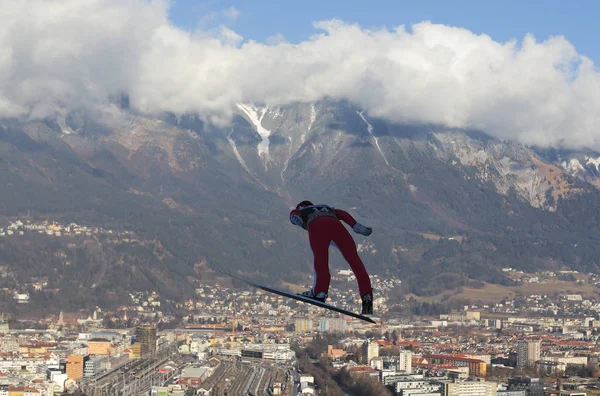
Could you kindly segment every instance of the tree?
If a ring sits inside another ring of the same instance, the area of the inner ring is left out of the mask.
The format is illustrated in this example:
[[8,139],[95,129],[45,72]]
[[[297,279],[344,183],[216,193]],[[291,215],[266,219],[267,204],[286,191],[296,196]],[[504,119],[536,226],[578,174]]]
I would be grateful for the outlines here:
[[371,396],[375,395],[382,396],[392,396],[393,394],[387,387],[380,382],[376,380],[369,378],[359,378],[355,383],[350,389],[353,394],[357,396]]

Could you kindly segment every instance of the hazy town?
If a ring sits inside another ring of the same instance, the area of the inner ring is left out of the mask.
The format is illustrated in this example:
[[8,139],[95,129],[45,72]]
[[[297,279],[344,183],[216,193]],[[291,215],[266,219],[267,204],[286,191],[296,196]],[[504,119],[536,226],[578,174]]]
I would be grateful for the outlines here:
[[[374,288],[379,291],[375,304],[375,325],[254,289],[243,290],[211,285],[199,287],[195,296],[180,306],[190,314],[177,321],[161,311],[161,296],[156,293],[131,293],[131,303],[115,312],[62,313],[42,318],[34,325],[4,317],[0,330],[0,395],[74,394],[95,395],[366,395],[557,395],[599,395],[600,353],[600,301],[584,298],[581,294],[523,295],[494,304],[466,305],[446,314],[414,316],[397,315],[388,296],[402,280],[374,277]],[[350,270],[340,270],[334,275],[333,304],[351,309],[358,304],[353,299],[353,276]],[[557,276],[585,279],[594,288],[599,277],[566,270],[563,274],[546,272],[530,276],[506,267],[506,275],[532,284],[556,281]],[[27,297],[16,291],[14,297],[27,305]]]

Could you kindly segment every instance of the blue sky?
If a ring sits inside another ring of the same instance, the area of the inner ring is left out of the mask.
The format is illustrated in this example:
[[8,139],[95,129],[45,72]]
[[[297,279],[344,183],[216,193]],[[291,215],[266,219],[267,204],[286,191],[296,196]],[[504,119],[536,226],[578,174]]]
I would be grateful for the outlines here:
[[[539,42],[553,35],[564,35],[576,48],[578,52],[591,58],[596,65],[600,64],[600,50],[596,38],[600,33],[596,16],[600,14],[600,2],[584,0],[570,2],[565,0],[507,0],[501,1],[479,0],[458,0],[452,1],[416,0],[412,1],[402,0],[313,0],[291,1],[243,0],[224,1],[172,0],[170,19],[178,26],[191,30],[201,25],[210,28],[222,23],[227,25],[247,40],[265,41],[268,37],[281,34],[289,41],[296,43],[307,39],[316,32],[312,25],[314,21],[337,18],[350,23],[355,22],[366,28],[386,27],[390,28],[402,24],[409,25],[426,20],[433,22],[466,28],[477,34],[486,33],[495,40],[503,42],[515,38],[520,41],[528,33],[532,33]],[[226,17],[224,11],[232,6],[240,12],[235,20]],[[210,13],[213,18],[206,18]]]

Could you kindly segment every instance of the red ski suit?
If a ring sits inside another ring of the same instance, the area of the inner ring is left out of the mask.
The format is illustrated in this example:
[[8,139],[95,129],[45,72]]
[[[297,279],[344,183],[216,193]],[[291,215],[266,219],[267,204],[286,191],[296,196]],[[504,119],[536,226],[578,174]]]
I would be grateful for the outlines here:
[[[354,273],[358,282],[360,297],[368,293],[372,295],[370,278],[358,254],[355,243],[351,235],[340,221],[340,219],[352,227],[358,222],[347,212],[324,205],[313,205],[300,210],[295,209],[290,212],[290,219],[292,223],[300,226],[308,231],[310,246],[313,252],[315,276],[313,291],[316,294],[321,291],[328,293],[330,282],[330,277],[328,261],[329,257],[329,246],[333,243],[340,251]],[[292,215],[300,216],[302,224],[294,223]]]

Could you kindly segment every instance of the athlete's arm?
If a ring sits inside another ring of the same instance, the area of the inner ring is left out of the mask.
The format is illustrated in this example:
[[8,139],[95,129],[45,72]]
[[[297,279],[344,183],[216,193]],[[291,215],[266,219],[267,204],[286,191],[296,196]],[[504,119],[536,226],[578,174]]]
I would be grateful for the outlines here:
[[349,225],[350,227],[354,227],[354,226],[357,222],[349,213],[343,210],[337,209],[335,209],[335,213],[338,219],[342,220],[343,221]]
[[335,209],[335,213],[338,218],[346,223],[352,227],[355,232],[363,235],[367,236],[371,235],[372,231],[372,227],[367,227],[359,223],[347,212],[339,209]]

